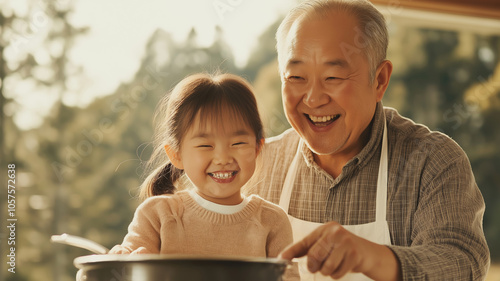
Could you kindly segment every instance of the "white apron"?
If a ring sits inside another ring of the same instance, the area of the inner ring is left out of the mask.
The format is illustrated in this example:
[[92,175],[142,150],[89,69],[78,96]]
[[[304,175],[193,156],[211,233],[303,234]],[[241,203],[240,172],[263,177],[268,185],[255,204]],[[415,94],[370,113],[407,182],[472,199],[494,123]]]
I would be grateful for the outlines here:
[[[386,217],[387,185],[388,164],[387,153],[387,133],[386,122],[384,122],[384,127],[381,156],[380,160],[377,187],[376,208],[376,218],[375,222],[357,225],[343,225],[344,228],[358,236],[378,244],[391,245],[390,235]],[[288,171],[285,180],[279,204],[288,214],[289,206],[294,180],[297,170],[299,159],[301,155],[300,151],[304,141],[301,139],[296,153]],[[301,240],[309,234],[315,229],[323,224],[298,219],[289,215],[289,218],[292,226],[294,242]],[[313,274],[308,271],[307,266],[307,259],[304,257],[299,259],[299,270],[302,281],[333,280],[328,276],[324,276],[319,273]],[[339,280],[372,280],[360,273],[349,273]]]

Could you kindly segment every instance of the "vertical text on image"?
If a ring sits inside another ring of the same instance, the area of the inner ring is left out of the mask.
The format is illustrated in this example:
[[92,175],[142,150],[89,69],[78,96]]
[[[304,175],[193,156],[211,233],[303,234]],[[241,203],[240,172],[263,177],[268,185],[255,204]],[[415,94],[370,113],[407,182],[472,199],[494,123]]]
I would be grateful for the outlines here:
[[7,197],[8,214],[7,221],[7,228],[9,233],[7,241],[8,247],[7,263],[9,266],[8,271],[15,274],[16,266],[16,224],[17,220],[16,215],[16,175],[15,164],[8,164],[7,168],[8,168]]

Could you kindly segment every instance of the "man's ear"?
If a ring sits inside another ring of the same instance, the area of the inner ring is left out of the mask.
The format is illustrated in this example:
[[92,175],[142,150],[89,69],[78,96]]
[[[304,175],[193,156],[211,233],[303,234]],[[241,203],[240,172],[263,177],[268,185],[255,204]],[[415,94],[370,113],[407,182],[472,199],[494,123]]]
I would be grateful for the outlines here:
[[376,98],[377,102],[381,101],[388,86],[392,72],[393,67],[391,62],[388,60],[384,60],[379,66],[377,69],[376,74],[374,81],[374,86],[376,93]]
[[182,170],[183,168],[183,166],[179,153],[173,149],[168,145],[165,145],[164,147],[167,155],[172,164],[177,168]]

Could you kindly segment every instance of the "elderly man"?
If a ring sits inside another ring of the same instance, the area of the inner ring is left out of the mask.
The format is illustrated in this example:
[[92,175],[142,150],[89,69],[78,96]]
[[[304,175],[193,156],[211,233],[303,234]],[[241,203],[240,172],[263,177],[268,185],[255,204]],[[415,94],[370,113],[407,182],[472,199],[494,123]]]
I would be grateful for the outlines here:
[[482,196],[475,182],[468,158],[460,147],[448,137],[400,116],[396,110],[382,107],[381,101],[390,80],[393,65],[386,58],[388,38],[384,17],[366,0],[334,1],[307,1],[290,11],[279,27],[276,38],[284,108],[287,118],[293,128],[276,137],[268,140],[263,152],[263,169],[248,186],[248,190],[281,205],[288,213],[292,222],[295,243],[281,254],[286,259],[305,256],[300,262],[302,280],[342,279],[349,280],[482,280],[489,268],[489,253],[482,228],[482,219],[485,206]]

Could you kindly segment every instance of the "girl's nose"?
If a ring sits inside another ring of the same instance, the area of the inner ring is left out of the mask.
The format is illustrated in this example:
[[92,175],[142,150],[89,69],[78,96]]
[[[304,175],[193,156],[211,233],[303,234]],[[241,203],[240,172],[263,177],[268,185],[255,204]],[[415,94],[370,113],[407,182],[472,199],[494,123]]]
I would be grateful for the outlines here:
[[214,161],[213,159],[214,164],[219,165],[224,165],[231,164],[234,160],[230,152],[226,149],[216,149],[214,155]]

